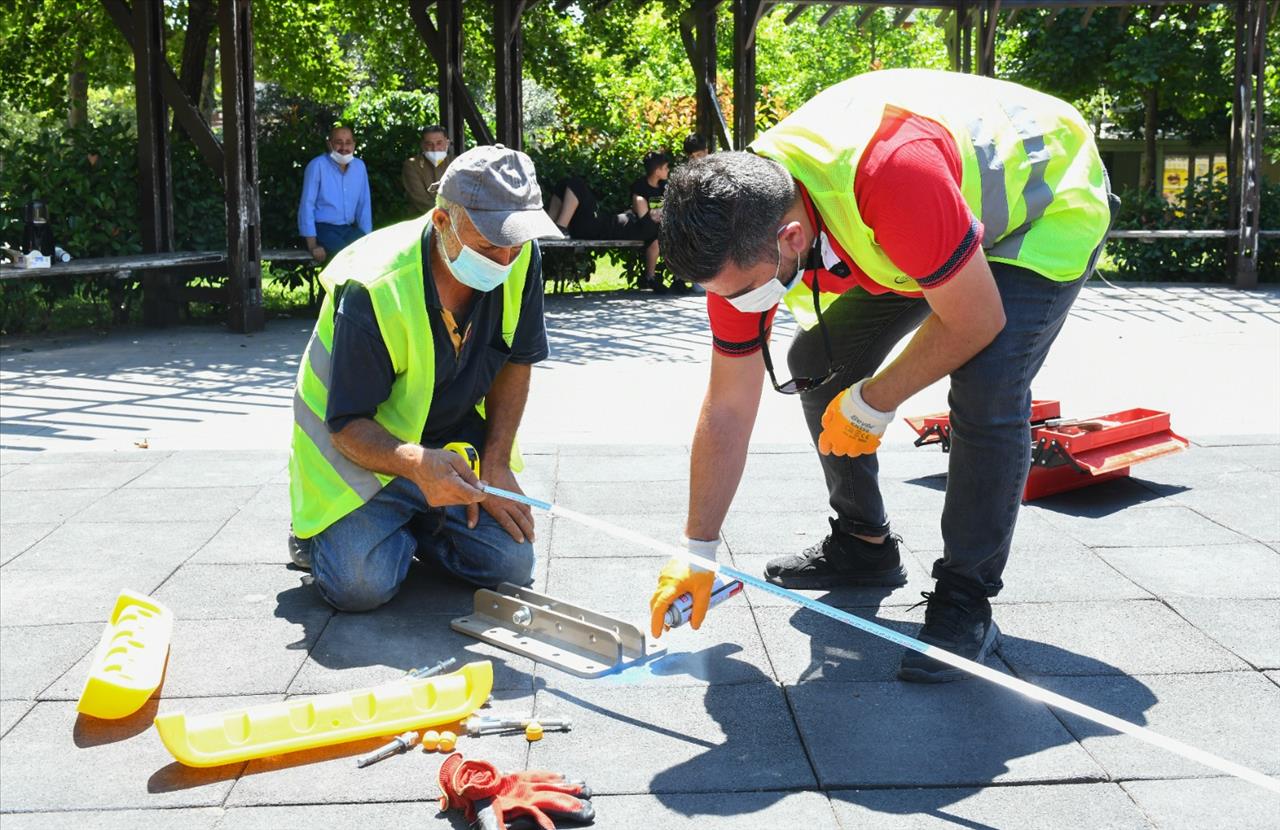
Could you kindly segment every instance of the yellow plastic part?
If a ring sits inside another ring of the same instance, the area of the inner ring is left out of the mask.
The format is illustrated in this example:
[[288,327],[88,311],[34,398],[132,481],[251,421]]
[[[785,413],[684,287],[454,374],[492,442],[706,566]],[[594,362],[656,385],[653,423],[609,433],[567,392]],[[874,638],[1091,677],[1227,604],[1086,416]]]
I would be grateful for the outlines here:
[[541,724],[536,720],[530,722],[525,729],[525,737],[528,742],[535,742],[541,740],[544,734],[544,730]]
[[163,743],[178,761],[191,767],[208,767],[414,730],[461,721],[485,703],[492,689],[493,669],[489,660],[466,664],[454,673],[426,678],[406,678],[363,689],[271,703],[188,718],[182,711],[158,716],[154,721]]
[[457,454],[463,458],[477,478],[480,476],[480,458],[478,453],[474,446],[465,442],[451,442],[444,445],[443,449]]
[[441,732],[438,743],[438,749],[442,752],[452,752],[456,745],[457,738],[456,734],[451,731],[446,731]]
[[421,744],[425,751],[435,751],[438,745],[440,738],[440,734],[435,730],[429,730],[423,733]]
[[131,715],[142,707],[162,682],[172,633],[173,613],[147,595],[121,590],[93,658],[88,676],[77,706],[79,712],[99,718],[116,719]]

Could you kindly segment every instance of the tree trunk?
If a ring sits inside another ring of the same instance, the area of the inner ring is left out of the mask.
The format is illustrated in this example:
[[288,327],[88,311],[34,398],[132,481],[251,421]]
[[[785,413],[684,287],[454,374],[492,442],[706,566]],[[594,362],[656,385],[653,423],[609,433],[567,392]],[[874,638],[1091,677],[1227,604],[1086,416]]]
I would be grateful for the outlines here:
[[178,77],[181,88],[193,106],[200,107],[202,94],[204,90],[208,48],[211,34],[217,22],[217,0],[189,0],[188,4],[187,25],[184,38]]
[[87,99],[88,83],[83,50],[78,50],[70,72],[68,76],[68,126],[73,129],[87,125]]
[[1149,87],[1144,98],[1144,148],[1140,168],[1139,191],[1155,194],[1160,192],[1160,172],[1156,170],[1157,148],[1156,136],[1158,123],[1158,111],[1159,101],[1158,88],[1154,85]]

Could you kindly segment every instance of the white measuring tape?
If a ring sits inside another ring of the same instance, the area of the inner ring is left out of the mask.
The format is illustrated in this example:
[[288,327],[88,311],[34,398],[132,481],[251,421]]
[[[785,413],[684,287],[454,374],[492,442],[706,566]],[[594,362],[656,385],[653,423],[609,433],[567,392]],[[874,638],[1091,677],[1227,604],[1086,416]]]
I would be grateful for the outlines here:
[[986,666],[910,637],[866,619],[820,602],[729,566],[692,554],[682,547],[663,542],[585,514],[527,496],[485,485],[485,491],[496,496],[520,502],[666,555],[684,560],[706,570],[720,573],[835,620],[924,655],[1046,704],[1081,717],[1227,774],[1280,794],[1280,780],[1112,715],[1095,708],[991,669]]

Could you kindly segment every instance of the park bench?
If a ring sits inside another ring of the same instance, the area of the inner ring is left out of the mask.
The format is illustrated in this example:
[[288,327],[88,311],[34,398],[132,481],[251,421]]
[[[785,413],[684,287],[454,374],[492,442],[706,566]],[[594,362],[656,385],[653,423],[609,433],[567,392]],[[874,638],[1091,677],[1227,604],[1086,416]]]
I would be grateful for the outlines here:
[[[588,251],[602,250],[639,249],[643,248],[645,243],[639,240],[604,240],[566,238],[550,238],[538,240],[540,248],[544,250],[568,250],[575,254],[579,254]],[[551,283],[553,293],[562,293],[566,283],[572,281],[565,279],[553,279]]]

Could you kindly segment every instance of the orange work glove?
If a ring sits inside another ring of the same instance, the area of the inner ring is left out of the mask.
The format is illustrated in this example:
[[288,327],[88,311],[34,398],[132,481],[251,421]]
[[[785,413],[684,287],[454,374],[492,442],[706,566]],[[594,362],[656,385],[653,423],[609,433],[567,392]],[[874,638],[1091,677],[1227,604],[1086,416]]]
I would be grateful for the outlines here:
[[880,438],[895,416],[895,412],[882,412],[869,406],[861,396],[861,388],[868,381],[864,379],[845,390],[832,399],[822,417],[822,431],[819,436],[818,447],[821,454],[853,457],[876,452],[880,443]]
[[590,792],[583,782],[571,781],[561,774],[541,771],[525,771],[503,774],[489,761],[465,760],[461,754],[455,753],[445,759],[439,770],[439,781],[442,791],[440,802],[442,812],[452,809],[462,810],[471,826],[480,830],[505,830],[508,822],[525,819],[543,830],[556,830],[556,820],[562,819],[574,825],[589,824],[595,818]]
[[[690,612],[690,624],[694,630],[699,628],[709,608],[715,573],[677,558],[671,558],[659,574],[658,585],[650,599],[651,617],[651,635],[658,639],[666,628],[664,618],[667,610],[676,599],[686,593],[692,595],[693,603]],[[690,552],[701,557],[714,560],[720,540],[707,541],[686,539],[685,543]]]

